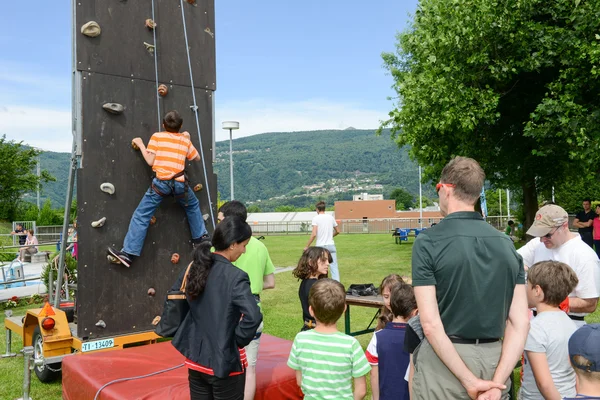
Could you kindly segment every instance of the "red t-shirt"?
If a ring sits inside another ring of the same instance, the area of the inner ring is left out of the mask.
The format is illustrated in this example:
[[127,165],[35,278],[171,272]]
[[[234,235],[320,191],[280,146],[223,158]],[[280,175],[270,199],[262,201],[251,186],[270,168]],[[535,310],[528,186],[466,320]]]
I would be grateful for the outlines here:
[[600,218],[596,217],[593,221],[593,239],[596,240],[600,240]]

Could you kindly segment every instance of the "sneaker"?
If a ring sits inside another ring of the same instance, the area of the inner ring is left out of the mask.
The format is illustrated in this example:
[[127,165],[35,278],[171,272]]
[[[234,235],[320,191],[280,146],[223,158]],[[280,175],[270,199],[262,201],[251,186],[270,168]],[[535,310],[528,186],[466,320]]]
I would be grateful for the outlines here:
[[132,262],[133,261],[131,256],[124,252],[118,251],[112,247],[108,247],[107,251],[109,255],[115,258],[122,264],[127,267],[131,267],[130,266]]
[[202,242],[206,241],[210,241],[210,237],[208,234],[204,234],[204,235],[197,239],[193,239],[192,241],[192,245],[194,249],[199,246]]

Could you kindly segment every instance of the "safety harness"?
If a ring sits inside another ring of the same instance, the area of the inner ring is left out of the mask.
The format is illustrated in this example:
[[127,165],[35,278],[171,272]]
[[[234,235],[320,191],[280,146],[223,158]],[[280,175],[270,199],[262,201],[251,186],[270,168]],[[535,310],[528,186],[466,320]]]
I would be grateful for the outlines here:
[[180,195],[175,195],[175,191],[173,186],[173,190],[169,193],[163,193],[156,187],[152,180],[151,186],[155,193],[162,197],[165,197],[171,195],[176,199],[184,197],[185,205],[186,207],[188,204],[188,195],[189,181],[187,173],[184,169],[171,177],[168,181],[172,181],[179,177],[184,176],[184,193]]

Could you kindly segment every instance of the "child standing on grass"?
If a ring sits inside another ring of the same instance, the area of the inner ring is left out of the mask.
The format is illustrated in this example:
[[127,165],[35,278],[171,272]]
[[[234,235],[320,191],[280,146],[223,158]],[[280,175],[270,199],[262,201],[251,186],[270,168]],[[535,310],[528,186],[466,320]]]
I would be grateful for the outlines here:
[[[371,369],[359,342],[353,337],[342,333],[337,330],[336,323],[346,309],[346,296],[344,286],[339,282],[327,278],[318,280],[312,287],[309,296],[309,313],[318,321],[315,329],[298,333],[295,337],[288,361],[288,366],[296,371],[296,379],[304,394],[306,399],[363,399],[366,394],[366,380],[365,376]],[[351,386],[354,379],[354,394]]]
[[408,320],[418,312],[413,287],[401,281],[392,286],[389,303],[392,311],[393,319],[381,330],[375,332],[367,348],[366,356],[372,368],[371,373],[372,400],[409,400],[408,382],[404,378],[410,362],[410,354],[403,349]]
[[326,278],[328,273],[329,264],[333,261],[330,252],[326,249],[322,247],[308,247],[303,253],[296,267],[293,272],[293,276],[302,280],[298,293],[302,308],[303,318],[304,323],[301,331],[304,331],[315,328],[316,322],[314,318],[309,312],[309,293],[312,286],[316,283],[318,279]]
[[531,322],[525,346],[525,359],[523,369],[523,380],[518,399],[527,400],[537,399],[559,400],[565,397],[572,397],[576,396],[575,381],[575,373],[569,362],[568,340],[578,328],[565,312],[560,309],[559,305],[578,284],[578,279],[574,271],[566,264],[556,261],[541,261],[529,268],[527,278],[527,291],[528,307],[537,309],[537,315]]
[[396,274],[390,274],[383,279],[379,288],[379,293],[383,298],[384,302],[384,306],[381,307],[380,314],[377,325],[375,330],[377,331],[385,328],[388,322],[392,321],[393,315],[390,304],[390,298],[391,288],[397,284],[404,281],[400,275]]

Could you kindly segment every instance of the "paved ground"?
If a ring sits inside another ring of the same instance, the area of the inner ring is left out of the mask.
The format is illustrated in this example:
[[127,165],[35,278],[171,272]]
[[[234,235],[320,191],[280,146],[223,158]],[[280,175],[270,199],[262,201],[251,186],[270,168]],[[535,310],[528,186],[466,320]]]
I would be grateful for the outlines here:
[[[39,279],[33,279],[39,277],[45,264],[47,263],[23,263],[23,272],[26,279],[32,278],[31,281],[24,282],[14,281],[10,283],[11,269],[11,263],[7,263],[1,266],[4,270],[4,275],[0,271],[0,301],[4,301],[14,296],[21,297],[30,296],[34,294],[44,294],[48,291],[45,286]],[[5,285],[3,281],[3,277],[7,277],[7,284]],[[17,265],[16,263],[12,265],[13,267],[13,273],[17,273],[14,270]]]
[[287,267],[276,267],[274,272],[275,274],[279,273],[293,270],[296,267],[294,266],[291,266]]

